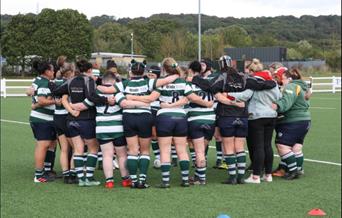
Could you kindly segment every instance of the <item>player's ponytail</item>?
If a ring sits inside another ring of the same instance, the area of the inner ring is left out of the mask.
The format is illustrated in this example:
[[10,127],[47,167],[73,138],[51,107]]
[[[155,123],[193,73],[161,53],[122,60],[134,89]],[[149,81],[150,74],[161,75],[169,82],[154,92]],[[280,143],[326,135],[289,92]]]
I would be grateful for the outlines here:
[[162,65],[168,75],[172,75],[177,74],[181,76],[184,74],[182,70],[178,64],[173,58],[169,57],[163,60]]

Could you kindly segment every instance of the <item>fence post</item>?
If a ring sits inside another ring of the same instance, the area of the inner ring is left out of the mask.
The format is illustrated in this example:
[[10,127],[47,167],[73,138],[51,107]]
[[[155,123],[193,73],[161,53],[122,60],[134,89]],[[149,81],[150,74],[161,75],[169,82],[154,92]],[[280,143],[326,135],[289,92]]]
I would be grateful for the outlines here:
[[310,84],[311,82],[310,92],[313,93],[313,78],[314,77],[310,76]]
[[332,92],[335,93],[336,93],[336,89],[335,84],[336,80],[335,82],[335,76],[333,76],[332,79]]
[[2,79],[1,80],[1,91],[3,92],[3,96],[5,99],[7,95],[6,92],[6,79],[4,78]]

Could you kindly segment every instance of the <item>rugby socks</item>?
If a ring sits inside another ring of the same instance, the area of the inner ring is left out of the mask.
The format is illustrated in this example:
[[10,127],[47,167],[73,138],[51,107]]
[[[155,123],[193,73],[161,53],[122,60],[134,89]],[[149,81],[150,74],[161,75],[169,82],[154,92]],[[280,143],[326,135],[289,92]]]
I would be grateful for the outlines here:
[[152,147],[152,149],[156,159],[160,159],[160,152],[158,142],[157,140],[153,140],[151,141]]
[[66,170],[62,172],[62,176],[64,177],[68,177],[70,173],[70,171],[68,170]]
[[238,173],[238,179],[242,179],[243,178],[245,174],[246,162],[246,153],[247,152],[243,151],[236,154],[237,165]]
[[216,141],[216,162],[217,164],[221,163],[223,158],[222,147],[222,142],[220,142]]
[[237,159],[235,154],[227,154],[229,155],[225,155],[225,160],[228,165],[228,172],[229,178],[236,178],[236,163]]
[[286,164],[288,168],[288,172],[293,173],[291,172],[297,171],[297,164],[295,155],[292,151],[282,156],[282,158]]
[[162,182],[165,184],[169,184],[170,182],[170,177],[171,163],[162,163],[161,166],[162,178]]
[[112,177],[108,177],[110,178],[106,178],[106,183],[109,182],[114,182],[114,178]]
[[98,158],[97,161],[98,159],[98,165],[101,166],[102,166],[102,164],[103,158],[102,153],[100,146],[97,154]]
[[196,165],[196,154],[194,148],[189,148],[191,159],[193,164]]
[[53,151],[53,155],[51,161],[51,171],[53,171],[55,163],[56,151],[56,146]]
[[76,170],[74,169],[70,169],[70,176],[76,176]]
[[86,165],[88,152],[88,148],[86,144],[84,147],[84,151],[83,155],[84,165]]
[[36,179],[41,179],[39,178],[43,177],[44,171],[43,169],[35,169],[35,175]]
[[304,156],[302,152],[300,153],[295,154],[296,160],[298,171],[304,170],[303,169]]
[[171,154],[172,157],[172,161],[177,161],[177,154],[176,150],[175,145],[171,145],[171,152],[172,156]]
[[52,169],[52,164],[55,154],[54,150],[47,150],[46,155],[44,162],[44,171],[46,172],[50,172]]
[[94,177],[94,173],[97,161],[98,156],[96,155],[98,154],[90,154],[92,153],[88,154],[87,158],[86,167],[86,175],[87,179],[91,180],[95,179],[92,177]]
[[206,167],[197,167],[195,172],[195,176],[198,178],[199,178],[200,181],[206,181]]
[[140,171],[139,178],[139,182],[145,183],[146,181],[147,173],[150,161],[150,156],[146,155],[142,155],[140,156],[139,165],[139,173]]
[[183,161],[179,161],[180,168],[181,172],[182,178],[183,183],[188,183],[189,181],[189,161],[187,160],[181,160]]
[[129,173],[130,177],[132,181],[132,183],[136,183],[138,182],[137,173],[138,165],[138,161],[139,157],[138,156],[128,155],[127,160],[127,169]]
[[83,172],[84,166],[84,159],[83,155],[74,155],[73,160],[74,158],[75,172],[76,173],[79,180],[83,180],[85,179],[84,176],[84,170]]

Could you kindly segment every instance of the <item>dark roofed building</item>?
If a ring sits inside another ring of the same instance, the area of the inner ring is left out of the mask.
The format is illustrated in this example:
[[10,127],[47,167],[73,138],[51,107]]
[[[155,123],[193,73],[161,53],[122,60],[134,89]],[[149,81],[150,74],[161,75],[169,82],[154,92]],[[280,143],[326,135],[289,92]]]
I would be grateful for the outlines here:
[[224,50],[226,54],[230,56],[233,60],[252,60],[253,58],[257,58],[263,62],[279,62],[286,61],[287,52],[287,48],[279,47],[261,47],[255,48],[251,47],[248,47],[244,48],[227,48]]

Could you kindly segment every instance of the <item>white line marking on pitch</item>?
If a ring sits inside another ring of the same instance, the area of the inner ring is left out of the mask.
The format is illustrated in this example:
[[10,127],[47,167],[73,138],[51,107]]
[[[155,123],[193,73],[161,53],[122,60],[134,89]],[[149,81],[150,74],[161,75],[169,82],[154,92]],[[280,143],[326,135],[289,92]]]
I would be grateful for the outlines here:
[[1,122],[15,123],[17,124],[30,125],[29,123],[25,122],[15,121],[9,120],[1,119]]
[[321,109],[332,110],[336,110],[337,108],[321,107],[310,107],[310,109]]
[[[341,163],[330,162],[326,161],[315,160],[311,159],[306,159],[305,157],[304,161],[316,163],[320,163],[330,165],[340,166],[341,168]],[[209,146],[209,148],[213,148],[215,149],[217,148],[213,146]],[[281,157],[278,155],[273,155],[276,157]],[[247,151],[246,151],[247,153],[249,152]]]
[[[341,166],[341,163],[336,163],[332,162],[324,161],[309,159],[304,159],[305,161],[310,162],[319,163],[326,164],[330,165]],[[17,124],[30,125],[29,123],[25,122],[16,121],[1,119],[1,122],[15,123]],[[209,146],[209,148],[211,148],[215,149],[217,148],[213,146]],[[279,157],[279,155],[274,155],[275,157]],[[249,152],[247,151],[246,151],[247,153]]]

